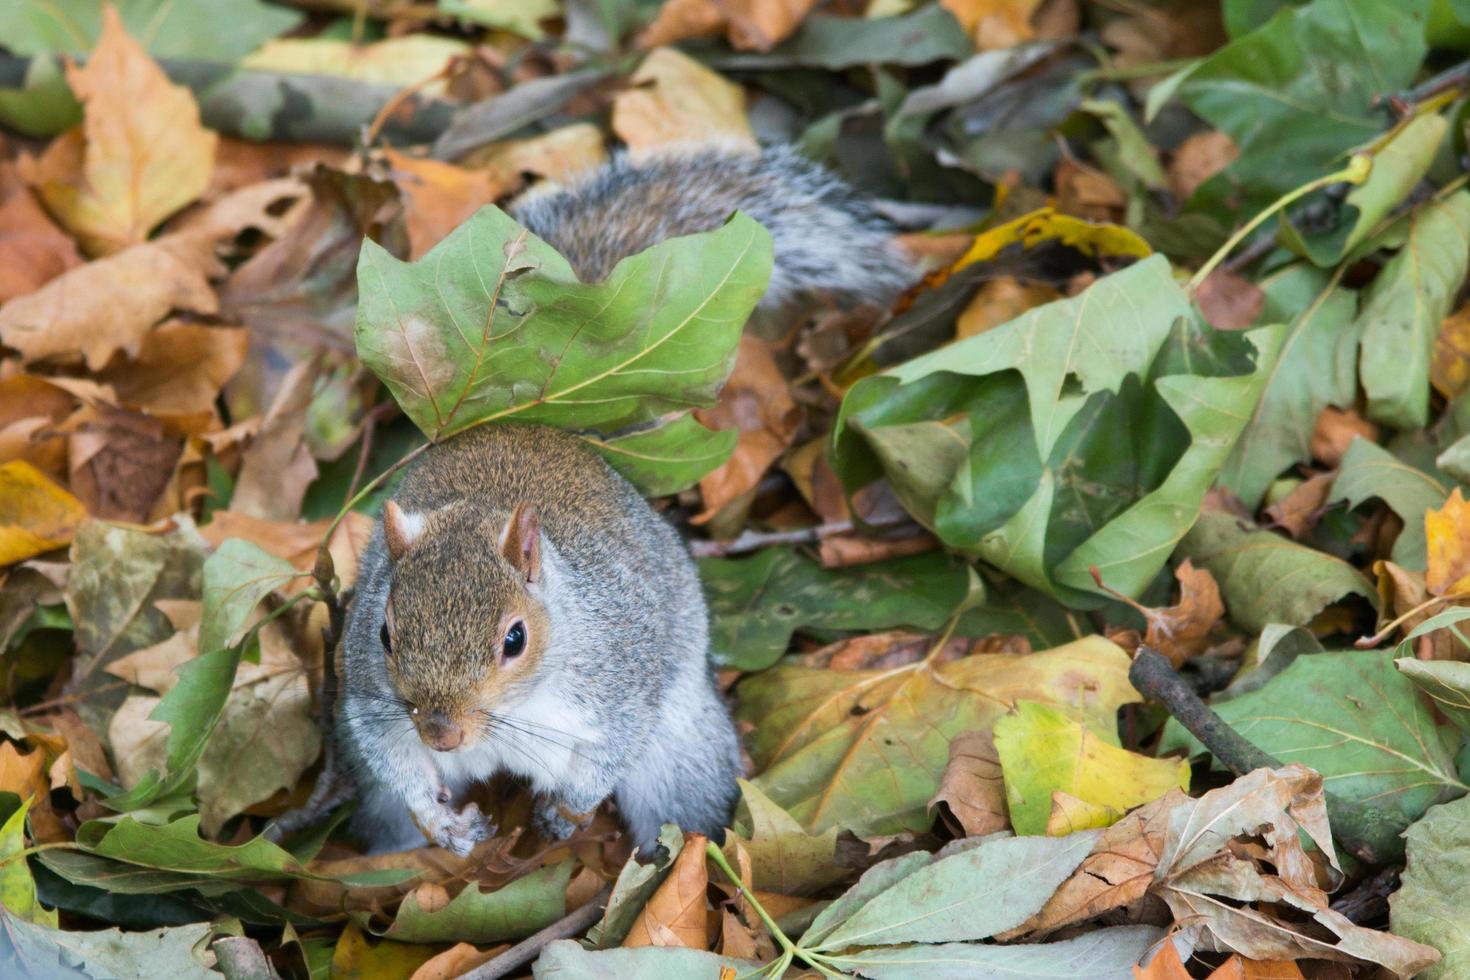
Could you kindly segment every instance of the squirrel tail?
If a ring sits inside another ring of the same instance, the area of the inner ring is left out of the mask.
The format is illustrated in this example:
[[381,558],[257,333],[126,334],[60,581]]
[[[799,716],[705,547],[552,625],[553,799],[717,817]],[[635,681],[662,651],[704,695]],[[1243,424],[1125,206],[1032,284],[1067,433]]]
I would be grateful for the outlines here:
[[618,261],[668,238],[717,229],[736,209],[750,215],[770,231],[774,244],[774,270],[760,310],[777,310],[803,297],[821,293],[846,304],[886,304],[920,275],[913,258],[894,242],[895,227],[841,179],[786,146],[770,146],[758,153],[742,147],[695,143],[634,159],[624,152],[557,191],[527,194],[512,211],[515,218],[561,253],[585,281],[603,279]]

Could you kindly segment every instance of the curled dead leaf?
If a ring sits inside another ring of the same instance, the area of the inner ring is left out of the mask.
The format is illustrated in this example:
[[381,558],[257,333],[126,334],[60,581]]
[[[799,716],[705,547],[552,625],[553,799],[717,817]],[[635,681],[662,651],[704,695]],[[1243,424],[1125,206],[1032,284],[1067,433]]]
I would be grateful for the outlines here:
[[670,873],[639,914],[622,945],[626,947],[651,946],[672,946],[702,949],[708,948],[709,926],[706,892],[709,884],[705,856],[706,837],[695,834],[686,834],[686,841]]

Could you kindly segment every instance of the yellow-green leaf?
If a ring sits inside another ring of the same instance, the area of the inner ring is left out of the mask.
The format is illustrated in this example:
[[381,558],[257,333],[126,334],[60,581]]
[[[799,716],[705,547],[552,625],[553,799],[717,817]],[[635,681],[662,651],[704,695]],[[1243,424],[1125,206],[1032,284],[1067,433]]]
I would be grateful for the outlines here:
[[58,548],[70,542],[76,529],[87,517],[85,508],[76,498],[27,462],[16,460],[0,465],[0,565],[7,565]]

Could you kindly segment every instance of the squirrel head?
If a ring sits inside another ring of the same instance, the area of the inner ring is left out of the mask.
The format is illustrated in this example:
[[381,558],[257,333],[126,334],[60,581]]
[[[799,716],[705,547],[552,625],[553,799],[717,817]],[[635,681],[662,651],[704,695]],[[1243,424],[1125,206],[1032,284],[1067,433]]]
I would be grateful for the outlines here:
[[531,504],[518,504],[509,516],[484,517],[484,513],[453,505],[428,513],[409,513],[390,500],[383,514],[384,536],[393,572],[380,637],[389,678],[405,704],[423,742],[441,752],[471,747],[495,726],[497,707],[509,692],[529,683],[536,675],[548,643],[549,619],[542,597],[541,530],[539,514]]

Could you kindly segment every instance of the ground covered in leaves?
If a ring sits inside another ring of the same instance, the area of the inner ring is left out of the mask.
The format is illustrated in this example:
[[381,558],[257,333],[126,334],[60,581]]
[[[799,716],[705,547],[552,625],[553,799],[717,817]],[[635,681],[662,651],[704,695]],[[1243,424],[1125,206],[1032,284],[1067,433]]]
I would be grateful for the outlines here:
[[[1470,637],[1470,341],[1468,148],[1470,8],[1460,0],[1150,3],[1145,0],[126,0],[9,0],[0,7],[0,965],[5,976],[714,978],[742,976],[1224,978],[1470,977]],[[537,840],[520,787],[486,786],[480,801],[504,829],[464,859],[433,848],[369,858],[332,822],[273,843],[268,821],[306,799],[322,766],[321,685],[358,556],[398,464],[432,438],[515,420],[577,429],[687,533],[710,597],[715,657],[749,754],[741,802],[722,841],[666,830],[656,853],[632,855],[610,807],[564,843]],[[560,256],[493,207],[607,159],[702,139],[794,145],[874,198],[928,274],[889,310],[812,306],[746,322],[770,271],[770,237],[749,217],[625,260],[606,283],[579,283]],[[559,921],[524,957],[509,946]]]

